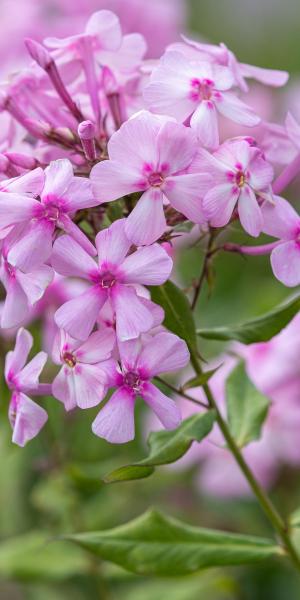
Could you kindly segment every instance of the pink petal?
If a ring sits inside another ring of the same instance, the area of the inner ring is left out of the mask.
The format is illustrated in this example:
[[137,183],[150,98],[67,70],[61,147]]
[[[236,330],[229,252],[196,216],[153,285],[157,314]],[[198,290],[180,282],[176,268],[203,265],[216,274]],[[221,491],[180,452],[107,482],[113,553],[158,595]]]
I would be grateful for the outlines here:
[[299,244],[293,240],[279,245],[271,252],[271,264],[275,277],[285,285],[289,287],[294,287],[300,283],[300,251]]
[[40,203],[36,200],[32,199],[27,196],[22,196],[14,193],[0,192],[0,229],[5,228],[15,224],[24,222],[29,220],[33,217],[35,210],[40,208]]
[[238,191],[230,184],[223,184],[213,187],[205,196],[202,205],[205,216],[213,227],[223,227],[229,222],[238,199]]
[[153,319],[151,314],[140,300],[133,288],[125,285],[117,285],[112,288],[112,301],[116,315],[116,331],[118,339],[124,341],[136,338],[142,333],[148,331],[153,325]]
[[190,164],[197,150],[197,141],[196,137],[190,128],[188,128],[183,125],[169,121],[162,126],[157,138],[157,149],[159,153],[159,164],[165,166],[170,174],[187,168]]
[[259,155],[251,161],[250,170],[250,174],[249,183],[253,189],[258,190],[263,190],[267,188],[271,183],[273,179],[274,173],[273,168],[270,163],[265,160]]
[[122,39],[122,32],[119,19],[114,13],[108,10],[99,10],[101,11],[94,12],[89,19],[85,29],[85,32],[89,35],[96,37],[100,48],[105,50],[116,51],[120,47]]
[[16,243],[12,245],[8,253],[8,262],[28,273],[48,260],[52,251],[52,240],[54,229],[54,224],[44,219],[40,221],[32,221]]
[[78,360],[82,363],[88,363],[92,364],[97,363],[110,357],[113,347],[115,343],[115,335],[112,329],[107,328],[102,330],[92,333],[85,343],[80,346],[76,351],[76,356]]
[[206,221],[202,208],[202,199],[212,185],[212,179],[209,174],[189,173],[167,178],[163,188],[163,191],[170,203],[173,207],[184,215],[190,220],[195,223],[202,223]]
[[13,192],[17,194],[25,194],[40,195],[44,185],[45,177],[44,172],[42,168],[39,167],[21,176],[12,178],[12,179],[5,183],[5,188],[9,192]]
[[175,371],[184,367],[188,363],[190,355],[186,343],[177,336],[168,332],[161,332],[156,335],[149,341],[145,345],[139,357],[137,365],[139,369],[143,370],[150,377],[164,372]]
[[76,400],[76,393],[75,389],[76,383],[76,379],[74,375],[74,370],[65,366],[63,366],[55,378],[52,384],[52,393],[54,397],[63,403],[66,411],[69,411],[77,407]]
[[68,212],[75,212],[75,211],[96,206],[100,203],[98,201],[93,194],[91,181],[83,177],[73,177],[62,197],[64,201],[64,205]]
[[31,334],[24,328],[20,328],[17,333],[15,346],[14,350],[9,352],[6,356],[5,363],[5,377],[7,378],[9,373],[14,374],[18,373],[24,366],[26,362],[28,356],[33,344],[33,339]]
[[44,265],[32,270],[30,273],[23,273],[20,271],[16,271],[16,279],[19,283],[27,297],[28,304],[32,306],[42,298],[46,289],[51,283],[53,279],[54,275],[54,271],[49,266]]
[[251,127],[256,125],[260,122],[260,118],[255,113],[252,108],[247,105],[243,102],[236,96],[229,92],[225,92],[218,100],[216,104],[218,111],[224,116],[237,123]]
[[127,371],[135,371],[136,363],[142,347],[141,338],[137,338],[125,341],[122,342],[118,340],[118,348],[122,365],[123,368]]
[[12,442],[22,447],[29,441],[35,437],[40,431],[46,422],[48,418],[46,411],[40,406],[31,400],[29,397],[22,393],[20,393],[14,398],[12,400],[9,412],[9,416],[13,431]]
[[135,435],[134,420],[134,410],[135,400],[132,394],[124,387],[122,387],[115,392],[104,407],[97,416],[93,422],[92,426],[92,430],[94,434],[112,443],[125,443],[133,440]]
[[251,78],[255,79],[261,83],[275,87],[280,87],[286,84],[289,78],[289,74],[287,72],[278,70],[268,69],[258,67],[247,64],[242,64],[241,62],[240,66],[244,77]]
[[74,240],[69,236],[65,235],[58,238],[54,244],[51,262],[55,271],[65,276],[70,276],[83,278],[89,280],[93,274],[96,274],[97,270],[97,265],[91,256]]
[[108,262],[113,265],[119,265],[124,259],[130,249],[131,243],[125,233],[125,219],[121,219],[116,221],[111,225],[97,234],[96,239],[96,243],[99,259],[99,264]]
[[264,202],[261,208],[264,222],[263,227],[263,231],[268,235],[282,239],[289,239],[294,237],[300,228],[300,217],[290,203],[286,200],[278,196],[274,196],[274,204],[268,202]]
[[48,196],[53,197],[53,196],[60,199],[63,196],[71,182],[74,176],[72,164],[68,159],[57,159],[59,160],[52,161],[48,167],[46,167],[45,172],[46,177],[45,182],[44,188],[42,194],[42,200],[44,203]]
[[41,351],[18,373],[16,379],[19,389],[23,391],[34,389],[37,387],[38,383],[39,377],[47,361],[47,355],[45,352]]
[[162,126],[166,122],[166,118],[158,116],[146,111],[141,111],[133,117],[125,122],[118,131],[116,131],[110,139],[108,145],[108,151],[110,159],[126,166],[128,172],[132,171],[140,173],[145,163],[155,167],[159,161],[159,156],[156,144],[157,137]]
[[209,101],[202,101],[194,113],[191,118],[191,126],[195,131],[200,143],[205,147],[212,149],[216,149],[219,144],[219,135],[217,113],[213,102]]
[[27,298],[24,292],[16,279],[11,278],[8,285],[7,290],[6,298],[4,304],[1,315],[1,327],[5,329],[8,328],[16,327],[22,324],[29,314],[29,307]]
[[141,179],[143,182],[141,171],[133,168],[125,162],[119,162],[111,160],[105,160],[95,165],[91,170],[90,177],[93,187],[94,195],[98,203],[109,202],[120,198],[125,195],[140,191],[143,187],[143,184],[141,187]]
[[76,339],[84,341],[88,338],[96,322],[100,310],[107,298],[107,293],[99,287],[93,286],[87,291],[62,305],[55,313],[55,321],[59,328],[63,329]]
[[166,429],[175,429],[181,424],[181,416],[180,409],[173,400],[162,393],[157,387],[150,383],[145,383],[141,394],[145,402],[150,406]]
[[96,251],[95,247],[90,241],[83,231],[74,223],[68,215],[63,215],[65,216],[60,217],[59,223],[58,223],[60,227],[76,241],[90,256],[96,256]]
[[153,244],[152,246],[144,247],[139,249],[127,257],[122,264],[121,270],[122,272],[122,280],[126,283],[139,283],[145,285],[159,285],[165,282],[168,278],[172,270],[173,264],[172,260],[163,248],[158,244]]
[[262,231],[263,223],[263,219],[261,209],[257,201],[255,194],[249,186],[244,186],[240,192],[238,203],[238,212],[240,220],[242,226],[245,230],[250,235],[254,237],[258,237]]
[[149,245],[156,241],[166,231],[166,222],[163,207],[163,195],[161,191],[153,188],[151,188],[143,194],[135,207],[126,220],[125,229],[126,234],[134,245]]

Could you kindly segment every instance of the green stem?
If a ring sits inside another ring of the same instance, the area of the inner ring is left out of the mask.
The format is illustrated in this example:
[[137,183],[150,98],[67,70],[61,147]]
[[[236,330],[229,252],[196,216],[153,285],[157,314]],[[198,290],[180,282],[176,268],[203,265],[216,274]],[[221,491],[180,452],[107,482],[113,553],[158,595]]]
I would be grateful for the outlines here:
[[[289,533],[287,526],[263,488],[259,484],[254,475],[245,461],[243,456],[232,435],[226,422],[223,418],[220,412],[208,382],[202,386],[210,408],[215,410],[216,414],[216,419],[222,433],[231,452],[259,502],[263,510],[279,536],[287,553],[297,569],[300,570],[300,559],[291,539]],[[197,357],[190,347],[191,359],[192,364],[197,375],[202,375],[202,370]]]

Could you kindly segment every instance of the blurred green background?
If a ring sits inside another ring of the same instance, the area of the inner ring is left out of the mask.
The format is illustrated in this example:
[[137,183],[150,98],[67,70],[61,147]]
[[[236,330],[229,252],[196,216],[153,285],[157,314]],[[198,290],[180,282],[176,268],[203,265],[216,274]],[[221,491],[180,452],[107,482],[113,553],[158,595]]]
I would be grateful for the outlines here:
[[[239,501],[205,497],[195,484],[196,466],[181,471],[160,469],[148,480],[107,486],[101,484],[100,478],[111,469],[144,456],[143,408],[139,407],[138,437],[135,442],[115,448],[93,436],[89,427],[97,411],[81,411],[67,416],[57,401],[47,399],[50,421],[41,435],[24,449],[12,446],[7,418],[8,395],[2,384],[1,398],[0,447],[0,600],[92,600],[96,599],[149,600],[200,600],[298,600],[300,596],[300,580],[288,565],[274,561],[246,568],[207,571],[196,576],[175,580],[166,580],[139,578],[95,559],[54,538],[62,533],[108,528],[133,518],[153,504],[190,523],[263,536],[270,534],[269,526],[255,501],[250,499]],[[189,27],[213,42],[223,41],[244,61],[259,65],[290,70],[296,76],[300,69],[299,35],[300,13],[300,0],[209,0],[189,0]],[[197,322],[203,326],[235,322],[259,314],[274,306],[287,295],[287,290],[273,278],[267,258],[243,259],[237,256],[226,255],[215,259],[215,281],[210,298],[205,286],[197,312]],[[271,493],[285,514],[300,504],[299,473],[284,472]],[[189,287],[201,270],[202,250],[198,247],[183,251],[178,261],[178,278],[184,287]],[[208,358],[221,348],[207,342],[200,351]],[[239,239],[239,233],[233,230],[231,239]]]

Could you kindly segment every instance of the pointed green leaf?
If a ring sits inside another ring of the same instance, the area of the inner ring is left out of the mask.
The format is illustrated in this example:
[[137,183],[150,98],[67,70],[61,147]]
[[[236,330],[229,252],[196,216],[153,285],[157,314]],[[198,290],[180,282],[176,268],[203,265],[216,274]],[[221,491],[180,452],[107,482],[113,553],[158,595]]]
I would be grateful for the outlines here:
[[189,380],[182,386],[182,390],[185,391],[192,388],[199,387],[200,387],[206,384],[216,372],[220,367],[221,366],[220,364],[217,368],[204,372],[194,377]]
[[218,340],[237,340],[243,343],[248,344],[267,341],[279,333],[293,318],[300,311],[300,295],[296,295],[272,311],[262,316],[242,324],[236,326],[220,327],[208,329],[198,329],[197,334],[204,338]]
[[202,568],[214,566],[233,565],[239,565],[259,561],[266,558],[283,553],[282,549],[270,541],[265,539],[222,532],[190,526],[176,519],[170,518],[155,510],[150,510],[143,515],[128,523],[110,530],[71,535],[65,538],[79,545],[105,560],[111,561],[137,574],[167,576],[178,576],[195,572]]
[[208,411],[204,413],[198,413],[183,421],[179,427],[175,430],[169,431],[164,430],[151,433],[148,440],[149,450],[149,454],[147,458],[137,463],[119,468],[105,477],[104,481],[110,483],[145,478],[152,474],[156,466],[168,464],[175,462],[186,453],[194,441],[199,442],[207,436],[211,430],[213,426],[215,415],[214,411]]
[[231,432],[237,444],[240,448],[246,445],[250,442],[260,437],[261,429],[268,412],[269,402],[267,398],[255,387],[248,377],[246,372],[244,363],[241,361],[229,376],[226,382],[226,396],[228,420]]
[[165,312],[165,318],[164,323],[165,327],[186,341],[187,344],[192,350],[197,351],[197,344],[195,324],[193,314],[188,300],[185,294],[171,281],[167,281],[163,286],[156,286],[151,289],[151,294],[152,300],[161,306]]

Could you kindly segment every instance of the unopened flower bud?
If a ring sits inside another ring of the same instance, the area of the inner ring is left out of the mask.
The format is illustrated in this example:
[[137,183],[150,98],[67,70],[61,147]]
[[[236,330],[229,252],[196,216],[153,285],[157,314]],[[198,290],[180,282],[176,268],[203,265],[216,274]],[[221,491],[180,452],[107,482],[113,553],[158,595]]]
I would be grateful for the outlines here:
[[51,55],[47,49],[39,43],[29,38],[25,38],[25,45],[30,55],[37,63],[42,69],[47,70],[52,63],[53,63],[53,59]]
[[86,120],[81,122],[78,127],[78,134],[80,138],[85,155],[88,160],[92,161],[96,159],[95,136],[95,126],[90,120]]

